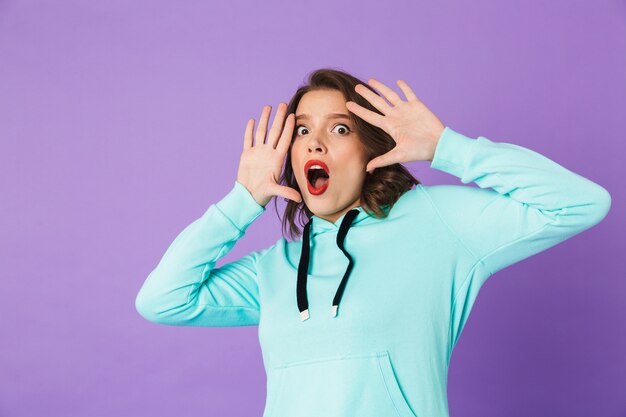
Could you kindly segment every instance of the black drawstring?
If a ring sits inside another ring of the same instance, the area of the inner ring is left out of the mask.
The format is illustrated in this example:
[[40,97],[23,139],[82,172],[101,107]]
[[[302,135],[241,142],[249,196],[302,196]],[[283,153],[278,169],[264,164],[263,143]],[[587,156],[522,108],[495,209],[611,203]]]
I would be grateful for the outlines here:
[[304,228],[303,234],[301,254],[298,271],[297,284],[297,300],[299,311],[300,309],[301,320],[305,320],[309,318],[308,307],[308,303],[306,291],[307,276],[308,272],[310,247],[310,229],[313,218],[311,218]]
[[[298,271],[297,286],[297,301],[302,321],[309,319],[307,292],[306,286],[308,273],[310,250],[310,230],[313,219],[312,217],[304,228],[301,254]],[[349,263],[333,300],[332,311],[332,316],[336,317],[339,304],[347,283],[348,278],[353,266],[353,261],[351,255],[344,249],[344,241],[348,231],[352,224],[352,222],[359,214],[359,209],[351,209],[344,217],[340,226],[337,238],[337,244],[348,259]]]

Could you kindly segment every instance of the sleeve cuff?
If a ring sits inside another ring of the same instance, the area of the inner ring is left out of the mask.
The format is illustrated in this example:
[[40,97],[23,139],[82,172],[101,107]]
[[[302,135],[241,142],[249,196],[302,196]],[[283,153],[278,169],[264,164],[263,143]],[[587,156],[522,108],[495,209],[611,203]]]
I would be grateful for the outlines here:
[[471,159],[472,148],[476,142],[476,139],[470,138],[457,132],[446,125],[438,141],[430,167],[443,171],[456,176],[462,178],[466,166],[466,162]]
[[214,205],[242,232],[258,217],[265,211],[265,207],[257,203],[249,191],[240,182],[236,181],[230,192]]

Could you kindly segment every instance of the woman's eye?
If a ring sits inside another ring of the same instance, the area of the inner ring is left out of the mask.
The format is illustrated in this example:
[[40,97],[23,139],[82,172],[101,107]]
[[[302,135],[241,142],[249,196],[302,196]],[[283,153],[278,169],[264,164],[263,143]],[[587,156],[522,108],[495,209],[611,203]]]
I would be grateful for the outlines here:
[[338,124],[335,129],[337,129],[338,133],[342,134],[343,135],[347,134],[351,131],[350,130],[347,125],[342,124]]
[[[351,132],[351,131],[347,125],[341,124],[339,124],[332,130],[335,131],[335,129],[338,133],[342,135],[346,135]],[[308,128],[302,125],[298,125],[296,128],[296,135],[300,135],[309,133]]]

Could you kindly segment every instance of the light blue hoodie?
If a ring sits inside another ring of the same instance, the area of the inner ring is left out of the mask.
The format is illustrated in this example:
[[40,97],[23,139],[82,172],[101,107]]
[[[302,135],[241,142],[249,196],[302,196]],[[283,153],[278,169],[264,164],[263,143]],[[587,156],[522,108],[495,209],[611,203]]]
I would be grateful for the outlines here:
[[[229,252],[251,223],[265,211],[242,184],[235,182],[233,189],[176,237],[155,269],[149,275],[136,297],[136,308],[145,319],[162,324],[196,326],[259,326],[259,337],[267,378],[267,396],[263,417],[448,417],[447,372],[452,353],[483,282],[497,271],[547,249],[595,225],[605,217],[611,205],[611,196],[603,187],[526,148],[481,137],[471,139],[446,126],[437,145],[430,167],[455,175],[465,184],[475,182],[478,186],[420,184],[403,194],[383,219],[370,215],[358,206],[333,223],[313,215],[308,238],[290,242],[282,238],[273,245],[215,269],[215,263]],[[333,298],[339,306],[334,317]]]

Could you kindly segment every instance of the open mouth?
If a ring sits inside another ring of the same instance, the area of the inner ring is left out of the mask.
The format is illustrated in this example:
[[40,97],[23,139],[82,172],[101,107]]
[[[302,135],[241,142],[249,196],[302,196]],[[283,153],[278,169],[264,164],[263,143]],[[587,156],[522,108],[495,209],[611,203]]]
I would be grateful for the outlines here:
[[308,164],[308,168],[306,172],[307,183],[308,189],[311,194],[318,195],[323,193],[327,188],[329,184],[329,175],[324,165],[313,162]]

